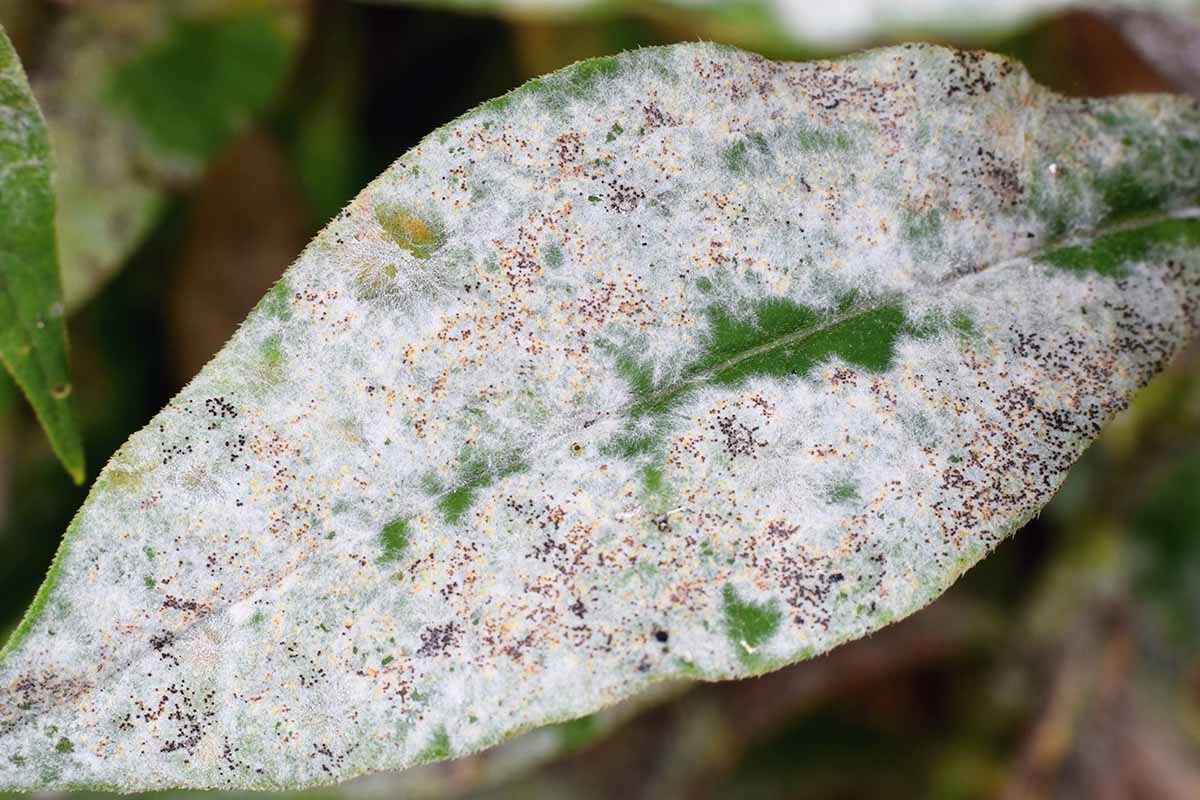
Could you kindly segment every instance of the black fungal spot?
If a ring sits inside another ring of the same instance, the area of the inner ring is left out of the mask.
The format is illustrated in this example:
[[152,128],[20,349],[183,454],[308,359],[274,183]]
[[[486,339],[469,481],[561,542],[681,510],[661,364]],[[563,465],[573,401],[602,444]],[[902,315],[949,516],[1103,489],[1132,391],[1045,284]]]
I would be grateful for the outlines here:
[[1018,166],[987,148],[980,146],[976,148],[976,159],[961,170],[962,175],[970,181],[975,181],[975,188],[995,197],[1002,207],[1012,209],[1019,207],[1024,199],[1025,188],[1020,178]]
[[457,622],[452,621],[440,626],[428,626],[420,635],[422,644],[417,652],[417,656],[429,657],[443,653],[448,649],[457,645],[461,630]]
[[23,673],[10,686],[15,701],[12,705],[22,713],[16,718],[34,717],[46,709],[65,703],[71,703],[92,691],[94,684],[90,681],[80,677],[65,675],[52,668],[47,668],[34,673]]
[[222,396],[217,397],[210,397],[204,401],[204,405],[205,411],[210,419],[208,426],[208,430],[215,430],[220,421],[228,419],[236,419],[238,415],[237,409]]
[[[955,50],[951,53],[952,60],[951,72],[946,91],[947,99],[960,94],[966,97],[975,97],[993,91],[997,85],[996,77],[1006,77],[1012,73],[1014,67],[1011,62],[998,60],[994,57],[979,51]],[[997,74],[993,75],[991,69],[995,65]]]
[[612,178],[603,182],[607,187],[608,191],[601,195],[597,196],[597,200],[604,200],[607,210],[620,214],[628,214],[635,210],[645,198],[645,191],[621,182],[616,178]]
[[174,609],[189,612],[194,612],[199,611],[202,613],[207,613],[207,606],[196,601],[180,598],[173,595],[167,595],[163,601],[162,607]]
[[175,635],[168,630],[163,633],[152,635],[149,641],[151,648],[157,652],[162,660],[172,662],[176,667],[180,666],[180,660],[169,649],[175,642]]
[[645,127],[647,131],[665,127],[674,127],[681,125],[681,120],[677,117],[663,110],[658,101],[656,99],[642,105]]
[[186,755],[185,764],[195,755],[200,743],[216,723],[217,709],[215,690],[201,692],[192,688],[185,682],[181,680],[169,684],[166,688],[153,693],[149,700],[136,700],[134,704],[140,721],[146,724],[156,723],[160,744],[157,752],[166,753],[180,752]]
[[757,449],[764,447],[766,443],[756,439],[755,435],[760,426],[751,427],[739,421],[732,415],[718,417],[715,427],[719,430],[723,438],[723,443],[726,453],[732,458],[747,456],[751,458],[756,458]]

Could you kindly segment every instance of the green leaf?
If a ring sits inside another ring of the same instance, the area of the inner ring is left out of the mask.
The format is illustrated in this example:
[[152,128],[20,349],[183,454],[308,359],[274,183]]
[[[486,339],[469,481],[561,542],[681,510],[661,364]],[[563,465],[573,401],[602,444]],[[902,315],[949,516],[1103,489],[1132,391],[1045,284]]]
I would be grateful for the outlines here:
[[46,112],[58,164],[59,237],[66,307],[76,309],[113,275],[148,234],[166,206],[169,192],[192,184],[221,149],[263,112],[286,78],[304,29],[303,6],[290,0],[242,0],[171,3],[138,0],[116,4],[81,4],[67,12],[49,39],[47,64],[33,84]]
[[70,529],[45,585],[0,658],[0,758],[8,788],[297,787],[474,752],[531,727],[579,718],[667,679],[715,680],[757,674],[821,653],[920,609],[1040,509],[1102,425],[1189,340],[1200,320],[1199,111],[1193,101],[1159,95],[1076,101],[1047,92],[1003,58],[920,45],[878,50],[835,62],[777,64],[731,48],[682,44],[588,62],[534,81],[434,132],[363,191],[303,253],[213,362],[107,465]]
[[31,91],[18,57],[4,31],[0,28],[0,251],[0,360],[29,400],[59,459],[77,484],[84,478],[84,457],[78,425],[70,398],[71,386],[55,236],[55,199],[51,188],[52,158],[45,122]]
[[[539,18],[559,23],[576,20],[617,19],[630,16],[663,21],[674,27],[688,26],[709,38],[777,49],[813,48],[826,51],[843,51],[860,45],[919,37],[954,37],[956,41],[980,42],[999,38],[1043,18],[1086,3],[1060,0],[991,0],[981,1],[945,0],[914,3],[903,0],[844,0],[834,3],[804,2],[797,0],[710,0],[700,3],[688,0],[366,0],[461,11],[500,14],[519,20]],[[1159,11],[1181,18],[1195,18],[1195,5],[1173,0],[1110,0],[1102,4],[1105,10]]]

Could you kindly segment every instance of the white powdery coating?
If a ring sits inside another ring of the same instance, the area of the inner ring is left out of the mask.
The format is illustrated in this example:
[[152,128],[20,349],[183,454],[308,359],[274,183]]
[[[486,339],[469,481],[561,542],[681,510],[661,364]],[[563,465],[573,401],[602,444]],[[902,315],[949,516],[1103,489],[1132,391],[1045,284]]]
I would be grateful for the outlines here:
[[663,678],[752,675],[828,649],[920,608],[1044,504],[1098,427],[1188,339],[1196,323],[1197,255],[1176,245],[1121,259],[1113,275],[1063,269],[1027,258],[1060,231],[1087,231],[1116,208],[1127,169],[1153,197],[1190,197],[1200,184],[1191,150],[1199,134],[1195,106],[1165,97],[1077,103],[1046,94],[1006,60],[924,46],[880,50],[836,63],[776,64],[736,50],[689,44],[585,63],[519,89],[436,132],[376,180],[315,240],[212,364],[111,461],[72,527],[45,592],[0,663],[0,758],[9,787],[95,785],[132,788],[305,785],[472,752],[527,727],[586,714]]

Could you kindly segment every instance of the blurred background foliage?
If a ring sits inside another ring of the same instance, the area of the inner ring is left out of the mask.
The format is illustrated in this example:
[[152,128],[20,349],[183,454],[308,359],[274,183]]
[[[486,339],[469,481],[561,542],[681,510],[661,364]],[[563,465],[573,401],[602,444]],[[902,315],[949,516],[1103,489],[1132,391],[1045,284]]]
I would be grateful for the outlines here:
[[[546,2],[515,13],[460,13],[429,2],[415,6],[284,0],[60,0],[0,0],[0,18],[26,65],[48,119],[59,162],[59,230],[78,407],[92,473],[202,367],[315,232],[365,184],[429,131],[525,80],[579,59],[641,46],[704,38],[736,44],[779,58],[806,59],[880,41],[919,38],[983,46],[1021,59],[1040,82],[1074,95],[1197,89],[1197,32],[1190,19],[1126,11],[1068,11],[981,27],[932,15],[930,24],[798,38],[753,12],[761,3],[735,0],[688,12],[681,4],[598,3],[568,14]],[[1062,491],[1041,515],[928,609],[871,637],[762,678],[716,685],[672,686],[591,717],[527,734],[480,756],[298,794],[341,797],[830,798],[1200,798],[1200,348],[1194,348],[1151,385],[1084,456]],[[8,382],[0,380],[0,631],[10,631],[32,597],[83,494],[57,465],[31,413]]]

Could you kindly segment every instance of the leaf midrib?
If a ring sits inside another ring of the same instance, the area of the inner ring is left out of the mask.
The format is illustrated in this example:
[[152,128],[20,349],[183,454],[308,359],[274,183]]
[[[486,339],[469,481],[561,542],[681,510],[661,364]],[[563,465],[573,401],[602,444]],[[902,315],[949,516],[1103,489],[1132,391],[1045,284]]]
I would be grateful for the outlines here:
[[689,390],[749,359],[803,342],[848,321],[876,312],[914,295],[942,291],[964,279],[1024,262],[1034,262],[1059,250],[1091,244],[1108,235],[1136,230],[1171,220],[1200,219],[1200,206],[1190,206],[1168,211],[1138,215],[1100,224],[1086,232],[1077,231],[1040,244],[1037,248],[998,260],[974,265],[969,269],[955,271],[936,281],[919,284],[910,292],[893,291],[873,296],[870,302],[858,303],[811,326],[788,333],[750,348],[697,372],[687,374],[684,379],[658,389],[644,397],[629,401],[605,415],[626,414],[639,407],[649,407]]
[[684,379],[672,385],[665,386],[639,399],[628,402],[611,414],[630,413],[640,407],[653,407],[671,398],[685,393],[739,364],[756,357],[803,342],[841,324],[880,310],[902,298],[897,292],[876,296],[871,303],[855,303],[841,313],[836,313],[813,325],[795,330],[742,351],[722,361],[698,371],[688,372]]

